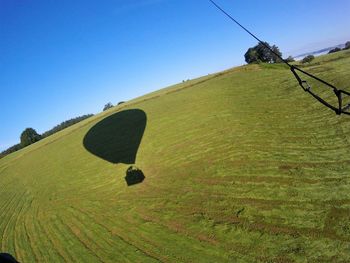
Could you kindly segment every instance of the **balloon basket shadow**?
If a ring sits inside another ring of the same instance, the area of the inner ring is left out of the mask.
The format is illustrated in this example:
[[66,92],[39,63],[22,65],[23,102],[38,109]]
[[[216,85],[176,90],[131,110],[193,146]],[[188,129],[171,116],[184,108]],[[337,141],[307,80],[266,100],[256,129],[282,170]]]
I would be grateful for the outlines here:
[[144,181],[145,177],[143,172],[139,168],[132,166],[131,166],[127,169],[126,173],[125,180],[127,184],[127,186],[130,186],[141,183]]

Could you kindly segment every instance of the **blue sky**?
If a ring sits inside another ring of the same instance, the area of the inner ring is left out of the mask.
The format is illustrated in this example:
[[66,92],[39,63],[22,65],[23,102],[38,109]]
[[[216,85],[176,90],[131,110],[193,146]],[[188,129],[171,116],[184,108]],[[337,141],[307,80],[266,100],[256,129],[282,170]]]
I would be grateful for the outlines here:
[[[41,133],[70,118],[85,114],[100,112],[106,103],[124,101],[181,81],[219,71],[234,66],[244,64],[243,54],[251,46],[255,45],[256,41],[222,15],[206,0],[130,0],[126,1],[114,0],[62,0],[58,1],[48,0],[0,0],[0,151],[18,142],[20,134],[26,127],[32,127]],[[220,5],[262,39],[279,46],[284,55],[294,55],[344,42],[350,39],[350,1],[340,0],[295,0],[291,1],[271,0],[262,1],[232,0],[216,0]]]

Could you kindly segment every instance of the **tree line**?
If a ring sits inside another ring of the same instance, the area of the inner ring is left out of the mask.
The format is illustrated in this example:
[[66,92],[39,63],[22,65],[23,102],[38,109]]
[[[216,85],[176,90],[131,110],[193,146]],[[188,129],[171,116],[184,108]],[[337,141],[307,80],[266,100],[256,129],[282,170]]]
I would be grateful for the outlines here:
[[[87,114],[85,115],[84,115],[67,120],[57,125],[51,129],[41,134],[42,135],[38,134],[36,130],[32,128],[27,128],[21,133],[20,138],[20,143],[16,144],[1,152],[0,153],[0,159],[9,154],[19,150],[27,146],[47,137],[64,129],[90,117],[94,115],[92,114]],[[110,102],[109,102],[103,107],[103,111],[105,111],[115,106]],[[120,101],[117,105],[123,104],[124,102],[125,101]]]
[[0,158],[2,158],[7,155],[23,148],[40,140],[45,138],[66,128],[86,119],[94,115],[92,114],[88,114],[84,115],[67,120],[55,126],[51,129],[41,134],[41,135],[37,133],[35,129],[31,128],[27,128],[21,133],[20,138],[20,143],[12,146],[5,150],[0,153]]
[[[262,42],[264,43],[259,43],[255,46],[248,49],[246,53],[244,55],[246,63],[250,64],[255,63],[280,63],[282,62],[279,56],[282,57],[282,53],[276,45],[272,45],[272,46],[268,43],[266,42]],[[330,49],[329,53],[339,52],[338,51],[350,49],[350,41],[349,41],[345,43],[345,47],[342,49],[338,48],[338,47],[331,50]],[[307,55],[302,61],[302,63],[307,63],[311,62],[314,58],[314,56],[312,55]],[[294,58],[290,56],[284,60],[288,62],[293,62]]]
[[248,64],[264,62],[265,63],[278,63],[282,62],[279,56],[282,57],[282,54],[279,49],[276,45],[272,45],[272,47],[269,43],[265,42],[263,43],[259,43],[255,46],[248,49],[244,56],[245,60]]
[[51,129],[45,132],[41,135],[42,139],[47,137],[70,126],[71,126],[92,116],[94,115],[92,114],[87,114],[78,117],[67,120],[63,122],[58,125],[57,125]]
[[350,41],[348,41],[347,43],[346,41],[344,48],[342,49],[338,47],[335,48],[330,50],[328,53],[329,54],[341,51],[341,50],[345,50],[350,49]]

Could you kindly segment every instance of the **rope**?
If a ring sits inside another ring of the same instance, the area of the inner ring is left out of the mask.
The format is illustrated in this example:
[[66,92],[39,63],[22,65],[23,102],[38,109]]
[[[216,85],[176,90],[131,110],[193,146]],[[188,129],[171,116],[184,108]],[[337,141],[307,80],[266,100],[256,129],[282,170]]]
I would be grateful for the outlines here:
[[[268,45],[260,39],[254,34],[245,27],[229,14],[217,4],[213,0],[209,0],[215,7],[232,21],[240,27],[260,43],[280,59],[284,63],[288,66],[297,80],[299,85],[306,92],[307,92],[325,106],[333,110],[338,116],[342,113],[350,115],[350,112],[346,110],[350,109],[350,103],[343,107],[342,106],[342,95],[350,96],[350,93],[343,90],[337,88],[331,84],[303,70],[289,63],[284,59],[277,53]],[[332,89],[334,93],[337,97],[338,103],[338,107],[333,106],[317,95],[311,90],[311,86],[304,80],[300,77],[296,71],[298,71],[324,84],[328,87]]]

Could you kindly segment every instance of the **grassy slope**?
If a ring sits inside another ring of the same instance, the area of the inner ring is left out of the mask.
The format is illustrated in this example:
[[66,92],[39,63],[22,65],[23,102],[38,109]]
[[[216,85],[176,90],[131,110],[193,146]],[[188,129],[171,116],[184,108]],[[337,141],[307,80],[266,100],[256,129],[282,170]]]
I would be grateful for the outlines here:
[[[184,83],[141,97],[82,122],[0,160],[0,249],[13,254],[22,262],[40,261],[45,262],[73,261],[80,262],[153,262],[158,260],[166,262],[304,261],[307,257],[311,262],[350,261],[350,117],[335,115],[298,88],[293,77],[284,66],[253,65],[238,68]],[[120,110],[139,108],[147,114],[147,126],[137,155],[136,164],[147,176],[143,183],[130,187],[126,186],[124,178],[128,165],[110,163],[88,152],[83,145],[83,138],[90,128],[108,115]],[[350,82],[350,52],[342,52],[318,58],[308,69],[345,89]]]

